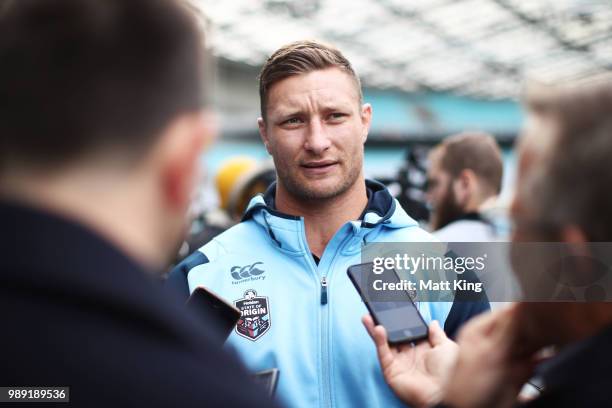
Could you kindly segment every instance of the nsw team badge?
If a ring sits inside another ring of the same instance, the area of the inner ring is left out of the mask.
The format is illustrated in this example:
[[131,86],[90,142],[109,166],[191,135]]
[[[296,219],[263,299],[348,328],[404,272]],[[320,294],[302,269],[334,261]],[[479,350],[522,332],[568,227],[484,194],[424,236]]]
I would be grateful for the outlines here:
[[270,314],[268,298],[263,296],[258,296],[255,290],[249,289],[244,294],[244,298],[233,301],[235,305],[241,312],[241,316],[236,326],[236,331],[239,335],[251,340],[256,341],[270,329]]

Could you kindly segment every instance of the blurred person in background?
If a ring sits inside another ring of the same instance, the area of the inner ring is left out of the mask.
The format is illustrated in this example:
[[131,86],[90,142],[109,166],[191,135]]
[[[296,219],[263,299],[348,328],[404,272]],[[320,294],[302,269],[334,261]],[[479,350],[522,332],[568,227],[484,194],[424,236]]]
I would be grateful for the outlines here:
[[0,347],[0,386],[70,386],[70,405],[89,407],[130,406],[138,407],[271,406],[250,381],[239,364],[216,347],[217,336],[213,328],[192,317],[177,298],[170,297],[154,278],[170,261],[184,232],[187,207],[190,203],[202,148],[211,136],[203,104],[203,64],[205,58],[201,35],[195,21],[183,4],[170,0],[18,0],[3,3],[0,13],[0,214],[2,259],[0,263],[0,311],[5,328]]
[[432,207],[431,226],[434,236],[444,242],[468,241],[475,242],[487,242],[497,240],[495,228],[482,214],[482,208],[492,205],[501,189],[503,166],[500,148],[493,136],[483,133],[467,132],[450,136],[433,148],[429,155],[429,166],[427,172],[427,198]]
[[[430,242],[434,239],[409,217],[384,186],[363,177],[364,146],[371,123],[372,107],[363,103],[360,82],[350,63],[338,49],[317,42],[301,41],[281,47],[267,61],[260,74],[261,117],[258,121],[260,135],[275,164],[277,181],[267,192],[252,199],[240,223],[217,237],[188,258],[171,273],[168,282],[186,297],[199,285],[204,285],[231,301],[242,310],[243,317],[228,340],[229,346],[237,351],[252,371],[280,368],[278,394],[286,405],[296,407],[329,406],[397,406],[401,404],[385,384],[368,336],[360,327],[360,319],[366,309],[346,274],[348,266],[360,263],[362,245],[372,242]],[[470,317],[488,308],[488,303],[419,302],[420,311],[427,320],[439,320],[451,336]]]
[[[464,327],[459,336],[458,346],[451,341],[436,327],[432,327],[429,340],[414,347],[391,348],[387,343],[385,328],[374,325],[369,315],[363,320],[375,342],[385,378],[400,398],[416,406],[481,407],[607,407],[612,399],[612,353],[609,348],[612,343],[612,287],[598,286],[582,301],[551,302],[547,301],[518,303],[510,308],[478,317]],[[575,253],[609,260],[609,247],[602,247],[606,254],[597,254],[598,246],[588,243],[609,243],[612,239],[612,195],[609,188],[612,183],[609,161],[612,156],[612,85],[607,83],[597,87],[563,89],[538,104],[537,111],[529,117],[526,131],[519,144],[519,169],[516,194],[511,210],[515,227],[512,238],[515,243],[559,242],[570,245]],[[518,403],[516,397],[520,388],[533,373],[540,351],[553,345],[558,353],[541,371],[545,390],[532,401]],[[535,287],[533,275],[543,272],[515,266],[515,272],[526,294],[546,288]],[[593,274],[596,262],[574,262],[574,270],[564,272],[576,279]],[[610,264],[604,266],[604,272],[609,282]],[[559,271],[552,269],[544,273],[554,274]]]

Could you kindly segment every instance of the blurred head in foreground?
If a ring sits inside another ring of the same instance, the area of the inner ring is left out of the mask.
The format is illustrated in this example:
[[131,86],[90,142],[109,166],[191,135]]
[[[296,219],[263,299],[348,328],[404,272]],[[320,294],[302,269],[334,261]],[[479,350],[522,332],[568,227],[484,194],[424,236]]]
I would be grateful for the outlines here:
[[[584,280],[586,276],[603,272],[596,263],[587,260],[598,256],[596,247],[588,242],[612,242],[612,204],[610,160],[612,156],[612,83],[608,82],[597,86],[577,86],[548,91],[547,95],[530,104],[530,116],[519,144],[519,170],[516,195],[511,209],[515,226],[513,242],[559,242],[567,244],[576,257],[569,279]],[[521,304],[526,321],[532,323],[529,327],[552,343],[563,343],[591,334],[603,325],[612,323],[612,303],[603,301],[611,298],[610,288],[592,285],[585,290],[586,298],[570,302],[527,302]],[[535,271],[514,266],[519,278],[527,292],[540,290],[534,277]],[[610,265],[606,265],[605,273],[610,274]]]
[[178,2],[165,0],[102,1],[96,0],[20,0],[7,2],[0,9],[0,193],[4,200],[15,201],[65,215],[90,227],[148,266],[159,268],[172,256],[184,230],[186,212],[197,175],[197,160],[210,133],[203,109],[203,38],[191,13]]

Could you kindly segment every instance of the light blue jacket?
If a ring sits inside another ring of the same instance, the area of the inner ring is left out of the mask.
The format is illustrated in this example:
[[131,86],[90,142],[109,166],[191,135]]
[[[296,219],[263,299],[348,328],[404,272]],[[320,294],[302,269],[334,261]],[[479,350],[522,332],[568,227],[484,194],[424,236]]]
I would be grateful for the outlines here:
[[[348,222],[333,236],[317,265],[307,245],[303,218],[282,214],[274,209],[274,186],[263,196],[256,196],[251,200],[242,222],[218,236],[184,261],[170,275],[169,284],[179,287],[187,280],[190,293],[198,286],[203,285],[239,307],[243,312],[242,319],[225,344],[235,350],[252,372],[276,367],[281,371],[276,395],[288,407],[380,407],[403,406],[384,382],[374,346],[360,320],[367,310],[347,276],[347,267],[361,262],[360,255],[361,246],[370,242],[428,242],[436,239],[417,226],[381,184],[367,181],[369,202],[361,220]],[[422,302],[417,305],[426,321],[437,320],[442,324],[446,322],[452,307],[456,326],[481,310],[444,302],[428,303]],[[238,383],[235,392],[241,392]]]

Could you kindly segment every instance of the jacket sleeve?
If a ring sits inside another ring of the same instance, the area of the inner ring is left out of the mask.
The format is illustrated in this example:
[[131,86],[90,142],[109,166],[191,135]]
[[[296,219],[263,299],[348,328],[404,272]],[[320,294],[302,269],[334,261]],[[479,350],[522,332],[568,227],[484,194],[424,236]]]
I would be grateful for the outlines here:
[[188,300],[190,293],[187,278],[190,271],[196,266],[208,263],[209,259],[205,254],[198,250],[187,257],[172,269],[168,275],[165,284],[169,289],[180,296],[184,300]]

